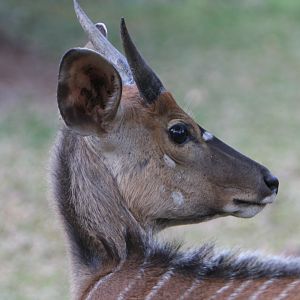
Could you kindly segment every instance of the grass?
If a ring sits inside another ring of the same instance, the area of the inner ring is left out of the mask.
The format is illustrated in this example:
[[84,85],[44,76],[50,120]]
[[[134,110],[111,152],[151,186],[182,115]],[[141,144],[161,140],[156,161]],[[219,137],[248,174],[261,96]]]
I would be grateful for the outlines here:
[[47,200],[46,191],[47,180],[46,169],[50,144],[54,131],[53,116],[45,114],[37,116],[30,108],[22,106],[18,112],[7,111],[5,116],[1,115],[0,128],[0,143],[1,153],[0,162],[1,166],[0,177],[1,209],[0,213],[1,223],[0,235],[2,241],[0,255],[2,270],[0,277],[0,299],[59,299],[68,293],[66,268],[59,268],[65,264],[65,254],[57,224],[53,221]]
[[[261,249],[267,252],[278,253],[283,252],[300,253],[299,191],[300,171],[300,112],[299,89],[300,67],[300,2],[295,0],[280,1],[234,0],[223,1],[195,0],[182,1],[160,0],[95,1],[89,0],[81,3],[95,21],[104,20],[108,26],[110,39],[119,46],[118,22],[121,16],[125,16],[130,30],[144,55],[176,97],[178,101],[192,111],[199,123],[225,141],[249,156],[268,166],[280,179],[280,192],[277,202],[252,219],[225,218],[198,225],[171,228],[164,236],[184,236],[188,245],[196,245],[207,240],[216,240],[220,247],[239,247],[249,249]],[[57,127],[55,98],[53,90],[53,101],[42,104],[35,94],[23,96],[19,93],[19,100],[11,104],[0,98],[0,198],[1,240],[0,259],[3,270],[0,275],[0,299],[64,299],[68,298],[67,263],[62,235],[49,207],[47,197],[47,164],[50,149]],[[9,0],[0,2],[0,29],[11,39],[43,55],[57,68],[60,56],[66,49],[83,44],[85,39],[75,18],[71,2],[54,0],[26,1]],[[11,88],[16,90],[17,83],[13,82]]]

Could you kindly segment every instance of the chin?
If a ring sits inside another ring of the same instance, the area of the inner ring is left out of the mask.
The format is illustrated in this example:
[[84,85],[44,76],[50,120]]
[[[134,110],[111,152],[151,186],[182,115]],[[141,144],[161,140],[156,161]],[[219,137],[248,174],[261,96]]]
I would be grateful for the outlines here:
[[241,209],[237,211],[232,213],[233,216],[243,218],[249,218],[253,217],[262,211],[266,205],[261,205],[259,206],[253,206]]
[[248,203],[246,204],[241,204],[237,205],[233,204],[229,204],[224,207],[224,212],[228,213],[228,214],[236,217],[245,218],[249,218],[253,217],[263,210],[265,208],[266,204],[253,204],[249,205]]

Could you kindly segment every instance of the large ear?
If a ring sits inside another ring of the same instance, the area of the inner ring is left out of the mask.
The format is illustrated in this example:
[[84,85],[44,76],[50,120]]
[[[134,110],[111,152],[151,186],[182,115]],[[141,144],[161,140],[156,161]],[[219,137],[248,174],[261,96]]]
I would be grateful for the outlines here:
[[68,51],[64,56],[60,65],[58,82],[57,95],[58,105],[61,115],[67,126],[84,135],[98,134],[106,131],[112,122],[117,112],[121,97],[122,91],[122,82],[119,74],[113,65],[96,52],[88,49],[80,48],[76,48]]

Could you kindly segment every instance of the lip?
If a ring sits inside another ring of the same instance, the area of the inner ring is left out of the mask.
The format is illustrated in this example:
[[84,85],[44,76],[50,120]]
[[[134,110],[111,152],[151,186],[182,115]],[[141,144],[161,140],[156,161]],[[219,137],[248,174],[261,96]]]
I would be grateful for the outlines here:
[[274,193],[269,196],[265,197],[261,202],[261,203],[266,204],[270,204],[274,202],[276,198],[277,194],[277,193],[274,192]]
[[238,206],[257,206],[262,207],[267,206],[265,205],[269,203],[264,202],[248,201],[249,200],[237,199],[233,199],[233,203]]
[[242,199],[237,198],[233,199],[233,203],[238,206],[244,206],[242,207],[249,206],[256,206],[263,207],[267,205],[267,204],[271,204],[275,201],[276,195],[276,193],[274,193],[268,196],[267,196],[260,201],[253,201]]
[[267,204],[263,203],[260,201],[253,201],[237,198],[236,198],[232,200],[231,204],[227,205],[223,208],[224,212],[228,213],[233,216],[237,217],[246,218],[250,218],[256,215],[264,209]]

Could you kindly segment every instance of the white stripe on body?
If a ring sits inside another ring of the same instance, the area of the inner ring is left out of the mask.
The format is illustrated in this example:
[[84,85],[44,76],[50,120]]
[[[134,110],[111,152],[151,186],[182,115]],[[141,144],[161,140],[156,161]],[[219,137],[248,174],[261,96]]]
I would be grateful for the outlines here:
[[93,298],[93,296],[100,286],[105,283],[117,272],[123,267],[124,263],[124,261],[122,261],[112,272],[105,276],[100,278],[94,285],[93,287],[88,294],[86,298],[86,300],[92,300]]
[[196,278],[192,283],[191,285],[184,293],[179,299],[180,300],[188,299],[189,296],[202,281],[201,279]]
[[289,293],[298,285],[300,284],[300,279],[296,280],[288,284],[286,288],[279,294],[280,295],[273,300],[282,300],[288,297]]
[[248,280],[243,282],[242,282],[240,286],[235,289],[232,293],[233,294],[230,294],[226,300],[233,300],[237,298],[235,297],[238,297],[249,285],[252,281],[253,280]]
[[277,280],[273,278],[272,279],[266,280],[258,289],[249,299],[250,300],[257,300],[260,295],[264,292]]
[[132,280],[130,280],[127,287],[121,291],[117,299],[118,300],[124,300],[128,293],[137,281],[143,276],[144,272],[144,263],[143,265],[139,270],[136,275]]
[[215,299],[224,292],[232,286],[233,282],[231,280],[228,284],[222,287],[218,290],[216,291],[214,295],[213,295],[209,298],[207,299],[209,300],[213,300]]
[[146,296],[145,300],[150,300],[154,298],[157,293],[163,286],[164,284],[168,282],[171,277],[174,273],[173,269],[170,269],[162,275],[157,283],[152,289],[150,293]]

